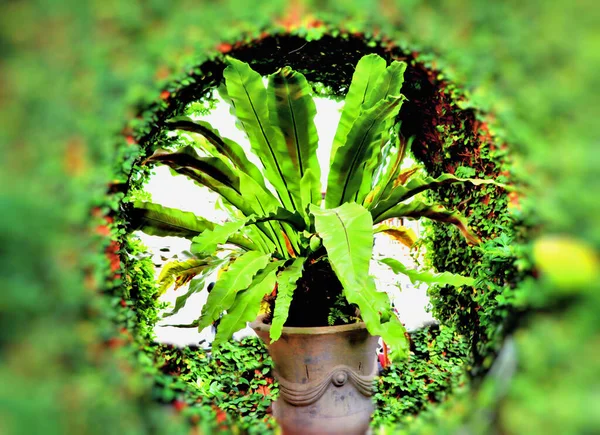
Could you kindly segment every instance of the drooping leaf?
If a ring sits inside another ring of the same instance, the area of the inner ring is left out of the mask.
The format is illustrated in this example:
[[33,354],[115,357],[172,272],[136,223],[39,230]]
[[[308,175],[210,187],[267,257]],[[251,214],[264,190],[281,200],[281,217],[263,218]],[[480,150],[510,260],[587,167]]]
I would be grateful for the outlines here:
[[189,297],[205,289],[206,279],[227,262],[231,260],[230,256],[223,259],[217,259],[206,267],[189,282],[188,291],[184,294],[177,297],[174,308],[170,311],[164,314],[163,318],[172,316],[178,313],[185,305]]
[[386,67],[386,63],[384,59],[374,53],[361,58],[357,64],[355,71],[353,75],[350,87],[344,101],[343,109],[333,142],[330,157],[330,167],[333,163],[338,149],[346,143],[347,137],[355,121],[361,112],[361,107],[369,96],[369,91],[373,89],[378,79],[384,74]]
[[194,237],[203,231],[213,229],[215,224],[190,212],[185,212],[178,209],[165,207],[159,204],[147,202],[136,201],[129,213],[129,222],[133,230],[140,230],[149,235],[183,237],[190,239]]
[[248,64],[235,59],[230,58],[228,67],[223,71],[228,97],[232,102],[236,117],[248,136],[253,151],[260,159],[263,164],[266,178],[271,182],[284,206],[290,210],[298,209],[292,192],[299,192],[299,178],[295,178],[295,172],[292,161],[288,156],[284,137],[280,130],[271,124],[267,101],[267,92],[263,84],[260,74],[252,70]]
[[376,336],[381,336],[386,343],[400,352],[400,355],[407,355],[408,345],[408,341],[404,333],[404,328],[392,311],[388,295],[384,292],[379,292],[376,287],[375,282],[372,276],[368,276],[365,281],[362,287],[350,292],[343,290],[348,302],[357,304],[360,310],[360,314],[370,334]]
[[236,296],[235,301],[221,321],[213,344],[213,348],[217,347],[221,344],[229,339],[237,331],[244,328],[247,322],[255,320],[260,308],[261,301],[265,295],[273,291],[276,283],[276,277],[278,268],[283,265],[284,261],[277,261],[270,263],[254,277],[248,289],[239,292]]
[[[215,192],[247,216],[253,213],[251,206],[240,193],[239,178],[235,173],[232,178],[225,184],[205,172],[207,160],[200,164],[191,154],[193,150],[188,153],[180,153],[178,157],[174,155],[178,153],[171,153],[160,150],[147,160],[161,163],[168,166],[177,173],[187,177],[199,185],[207,187]],[[215,174],[219,173],[218,169],[222,169],[225,171],[220,173],[219,178],[224,179],[232,174],[232,170],[224,163],[215,157],[211,162],[218,166],[211,168],[211,173]],[[182,167],[182,164],[190,164]]]
[[391,258],[385,258],[378,261],[390,267],[395,274],[401,273],[409,277],[413,284],[420,282],[430,284],[460,286],[471,286],[475,284],[475,279],[448,272],[436,273],[425,271],[419,271],[408,268],[398,260]]
[[250,251],[237,258],[220,276],[209,295],[198,323],[199,331],[217,319],[222,312],[229,309],[232,305],[238,292],[247,289],[252,282],[255,274],[266,267],[271,257],[269,254],[265,254],[255,251]]
[[379,202],[372,210],[375,222],[381,221],[379,216],[383,214],[388,210],[402,202],[424,191],[445,185],[460,183],[469,183],[476,186],[484,184],[493,184],[504,188],[508,188],[508,186],[498,183],[493,180],[485,179],[458,178],[450,174],[444,174],[436,178],[430,177],[416,178],[410,179],[405,186],[401,180],[395,181],[392,188],[387,196],[383,196]]
[[402,200],[413,196],[421,192],[444,185],[459,183],[469,183],[475,186],[486,184],[496,185],[505,189],[510,190],[510,187],[501,183],[496,182],[495,180],[487,179],[460,178],[450,174],[444,174],[436,178],[428,177],[411,179],[406,185],[408,192]]
[[404,185],[409,181],[411,177],[417,173],[421,168],[422,167],[416,166],[401,171],[400,172],[397,177],[393,180],[393,187]]
[[383,135],[387,134],[386,127],[386,121],[394,117],[398,112],[405,98],[401,96],[391,96],[379,102],[372,108],[360,114],[354,123],[347,136],[345,144],[337,149],[328,178],[327,191],[325,199],[327,208],[335,207],[343,203],[354,200],[356,193],[361,188],[362,176],[361,169],[363,163],[367,162],[378,149]]
[[418,238],[412,229],[402,226],[391,226],[384,224],[378,226],[374,229],[374,233],[378,233],[382,232],[401,243],[410,248],[412,247]]
[[394,313],[391,313],[388,320],[380,324],[377,335],[381,336],[386,345],[390,346],[394,350],[395,360],[400,361],[398,360],[406,359],[409,355],[410,343],[406,335],[406,329]]
[[283,327],[288,317],[289,309],[298,279],[302,276],[304,263],[307,258],[299,257],[294,260],[292,264],[279,273],[277,280],[278,285],[277,294],[270,333],[270,339],[274,341],[278,340],[281,335]]
[[217,225],[211,230],[207,230],[192,239],[191,252],[194,254],[211,253],[215,251],[217,246],[225,243],[246,224],[247,219],[240,219],[235,221],[225,223],[222,225]]
[[218,131],[211,126],[208,122],[202,121],[194,121],[188,117],[183,116],[172,118],[166,122],[167,127],[199,134],[206,138],[220,153],[231,161],[238,169],[251,177],[264,186],[262,173],[254,164],[249,161],[242,147],[235,142],[227,138],[222,137]]
[[159,162],[167,165],[175,169],[178,167],[187,168],[204,173],[213,179],[239,193],[239,176],[219,158],[215,157],[200,157],[192,146],[186,146],[175,152],[160,149],[154,152],[154,154],[147,159],[146,162]]
[[[174,284],[176,284],[176,289],[190,280],[195,276],[201,273],[214,262],[219,259],[212,257],[205,257],[203,258],[194,258],[183,261],[173,261],[165,264],[160,273],[157,282],[159,285],[159,295],[162,295],[170,287]],[[179,283],[175,282],[179,279]]]
[[[381,222],[387,219],[396,218],[410,218],[417,219],[423,217],[440,222],[447,223],[454,225],[458,228],[470,244],[480,244],[480,239],[468,226],[467,220],[458,212],[453,212],[440,205],[432,205],[416,200],[414,200],[409,203],[401,203],[374,218],[375,223]],[[375,209],[370,212],[375,212]]]
[[[269,83],[267,89],[269,112],[271,123],[279,128],[283,134],[287,150],[288,158],[292,163],[295,174],[283,174],[288,178],[292,176],[298,180],[302,179],[307,171],[311,169],[317,180],[320,180],[320,167],[317,157],[318,136],[314,120],[316,113],[316,107],[311,95],[311,88],[304,76],[288,67],[285,67],[269,77]],[[306,185],[300,184],[298,191],[291,191],[295,196],[295,202],[300,212],[305,213],[300,207],[303,186],[314,190],[308,194],[314,197],[320,193],[320,185],[314,184]]]
[[[184,212],[178,209],[165,207],[158,204],[136,201],[129,215],[133,229],[138,229],[147,234],[165,237],[170,236],[192,239],[205,231],[209,231],[214,230],[216,224],[198,216],[191,212]],[[226,242],[240,247],[246,250],[256,250],[257,247],[254,242],[240,235],[233,234]]]

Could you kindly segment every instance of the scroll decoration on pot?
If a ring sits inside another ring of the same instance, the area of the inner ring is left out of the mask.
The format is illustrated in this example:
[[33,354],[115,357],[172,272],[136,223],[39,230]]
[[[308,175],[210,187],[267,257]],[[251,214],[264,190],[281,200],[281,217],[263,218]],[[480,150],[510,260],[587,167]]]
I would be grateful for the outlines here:
[[349,382],[355,387],[358,392],[367,397],[372,396],[374,392],[373,383],[374,378],[377,373],[377,367],[375,364],[373,372],[369,375],[358,375],[351,367],[344,365],[337,365],[331,370],[329,374],[320,380],[304,384],[293,383],[285,379],[277,373],[280,397],[286,402],[295,406],[307,406],[317,402],[331,384],[339,388]]

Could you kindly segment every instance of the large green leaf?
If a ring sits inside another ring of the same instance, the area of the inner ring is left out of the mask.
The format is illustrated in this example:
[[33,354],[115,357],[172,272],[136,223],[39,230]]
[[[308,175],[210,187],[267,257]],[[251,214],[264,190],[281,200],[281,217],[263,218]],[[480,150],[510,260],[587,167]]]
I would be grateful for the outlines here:
[[374,219],[375,224],[391,218],[410,218],[417,219],[423,217],[440,222],[447,223],[454,225],[458,228],[469,243],[474,244],[480,243],[480,239],[473,231],[469,229],[467,221],[460,213],[451,211],[440,205],[432,205],[416,200],[406,203],[401,203],[381,214]]
[[[395,117],[391,117],[386,120],[382,130],[382,134],[378,144],[373,144],[367,151],[365,158],[361,167],[362,180],[360,186],[355,195],[355,202],[362,203],[366,197],[372,190],[376,175],[380,172],[385,157],[385,153],[394,145],[389,142],[390,135],[389,133],[395,122]],[[377,81],[374,89],[363,106],[363,111],[373,107],[380,101],[384,100],[390,96],[395,96],[400,95],[403,82],[403,75],[406,68],[406,63],[402,62],[394,61],[386,70],[384,74]],[[397,132],[392,138],[397,138]]]
[[327,191],[325,200],[328,208],[335,207],[345,202],[354,201],[357,191],[361,188],[363,163],[368,162],[374,152],[378,152],[381,144],[382,136],[387,134],[386,129],[388,125],[386,121],[393,118],[398,112],[405,98],[401,96],[390,96],[384,100],[378,102],[374,107],[362,112],[356,120],[347,136],[345,144],[337,149],[328,178]]
[[166,125],[171,128],[199,134],[206,138],[220,153],[231,161],[237,169],[247,174],[258,182],[264,186],[262,173],[254,164],[249,161],[243,148],[235,142],[227,138],[222,137],[217,130],[212,127],[208,122],[202,121],[194,121],[188,117],[183,116],[173,118],[167,121]]
[[[300,181],[310,168],[317,180],[320,180],[320,166],[317,158],[318,136],[314,120],[316,113],[316,107],[311,95],[311,88],[306,79],[301,73],[293,71],[290,67],[285,67],[270,76],[267,90],[269,113],[272,124],[278,126],[283,134],[287,150],[288,157],[292,162],[295,173],[289,174],[285,173],[286,179],[293,178]],[[320,183],[318,184],[300,184],[297,191],[293,191],[297,207],[301,202],[302,194],[300,190],[307,187],[313,191],[308,194],[315,198],[320,192]],[[296,185],[288,182],[288,189]]]
[[345,144],[349,133],[355,121],[361,112],[361,108],[374,88],[376,83],[384,73],[386,69],[386,60],[375,54],[371,54],[361,58],[358,63],[354,72],[349,90],[345,98],[342,112],[333,142],[330,157],[330,167],[333,163],[337,150]]
[[389,302],[386,294],[377,292],[369,272],[370,259],[372,254],[373,240],[372,220],[368,211],[356,203],[346,203],[334,209],[321,210],[314,206],[310,208],[315,218],[315,227],[318,234],[321,238],[328,255],[329,262],[342,284],[346,299],[351,303],[357,304],[368,329],[373,334],[378,334],[381,321],[381,313],[389,311]]
[[305,259],[307,258],[299,257],[294,260],[292,264],[279,273],[277,280],[278,287],[277,294],[270,333],[270,337],[272,341],[278,340],[281,335],[283,327],[288,317],[289,309],[298,279],[302,276]]
[[412,269],[408,269],[404,264],[397,260],[392,258],[385,258],[378,261],[390,267],[395,274],[401,273],[409,277],[413,284],[421,283],[442,285],[463,286],[471,286],[475,284],[475,279],[448,272],[436,273],[425,271],[419,271]]
[[216,320],[223,311],[230,309],[235,300],[237,293],[242,290],[246,290],[252,282],[255,274],[267,266],[271,257],[269,254],[265,254],[255,251],[251,251],[244,254],[238,258],[222,273],[209,295],[206,303],[203,308],[201,316],[198,322],[198,329],[201,330]]
[[263,164],[266,178],[271,182],[284,206],[291,210],[298,209],[292,192],[299,192],[299,183],[300,179],[296,177],[292,161],[287,154],[288,152],[282,132],[272,124],[269,116],[267,92],[263,84],[260,74],[252,70],[248,64],[232,58],[224,72],[227,96],[231,100],[235,116],[248,136],[253,151],[260,159]]
[[361,206],[355,203],[346,203],[336,208],[323,210],[315,206],[310,209],[315,219],[315,230],[321,238],[328,254],[329,261],[345,289],[349,287],[362,286],[369,272],[369,262],[372,254],[373,242],[373,225],[370,213]]
[[170,208],[155,203],[136,201],[129,213],[129,222],[133,230],[140,230],[149,235],[182,237],[190,239],[196,236],[203,231],[213,229],[215,224],[190,212],[185,212],[178,209]]
[[265,295],[273,291],[276,284],[276,277],[278,269],[285,261],[270,262],[263,270],[256,275],[247,289],[239,292],[236,296],[235,301],[221,321],[213,344],[213,348],[217,347],[221,344],[226,341],[237,331],[244,328],[247,322],[255,320],[260,309],[261,302]]
[[404,81],[404,73],[407,67],[406,62],[393,61],[377,79],[373,89],[367,97],[363,106],[363,110],[374,107],[376,103],[390,96],[399,95]]

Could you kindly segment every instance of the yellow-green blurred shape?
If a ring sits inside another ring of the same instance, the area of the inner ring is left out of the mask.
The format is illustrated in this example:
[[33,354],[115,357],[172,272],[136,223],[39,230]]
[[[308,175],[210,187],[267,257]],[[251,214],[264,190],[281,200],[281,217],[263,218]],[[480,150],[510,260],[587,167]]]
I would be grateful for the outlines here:
[[563,290],[569,290],[588,285],[599,278],[600,262],[597,254],[593,248],[584,242],[570,237],[557,235],[541,237],[535,241],[533,247],[534,261],[540,271],[541,275],[557,288]]

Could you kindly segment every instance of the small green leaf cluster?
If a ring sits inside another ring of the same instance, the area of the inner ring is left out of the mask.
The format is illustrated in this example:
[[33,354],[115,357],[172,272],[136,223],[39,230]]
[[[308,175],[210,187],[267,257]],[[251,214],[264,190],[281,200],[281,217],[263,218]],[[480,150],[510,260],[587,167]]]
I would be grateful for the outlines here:
[[[485,242],[479,246],[468,246],[456,232],[433,223],[425,225],[427,237],[421,242],[426,246],[427,263],[439,270],[452,272],[465,271],[476,280],[474,285],[455,288],[434,286],[429,289],[434,315],[445,323],[455,325],[459,331],[469,337],[473,362],[472,375],[482,375],[490,368],[492,361],[520,309],[515,298],[519,298],[514,287],[530,275],[532,267],[527,250],[524,245],[526,227],[515,210],[510,209],[507,192],[494,185],[484,186],[480,189],[472,189],[468,186],[450,185],[428,193],[432,200],[441,201],[459,210],[469,209],[467,216],[469,225]],[[508,179],[508,156],[483,129],[477,133],[487,141],[480,143],[468,142],[459,151],[453,143],[447,146],[446,139],[464,133],[467,128],[455,120],[448,128],[439,128],[440,142],[445,144],[445,158],[436,164],[429,163],[429,171],[440,172],[452,168],[455,174],[461,176],[493,177],[505,183]]]
[[459,335],[453,327],[431,325],[410,334],[411,352],[409,360],[398,363],[394,363],[383,371],[377,380],[377,392],[375,396],[377,407],[372,420],[372,428],[390,427],[409,424],[416,415],[426,409],[446,400],[456,389],[463,388],[468,382],[466,371],[468,352],[468,343],[464,336]]
[[222,429],[235,430],[250,434],[270,433],[275,424],[270,414],[271,402],[277,397],[278,387],[271,373],[273,364],[263,344],[257,338],[249,337],[237,342],[227,342],[217,351],[210,353],[198,348],[175,348],[160,344],[156,350],[156,364],[161,374],[157,376],[158,381],[154,391],[155,398],[166,403],[178,402],[190,416],[202,412],[212,414],[212,430]]

